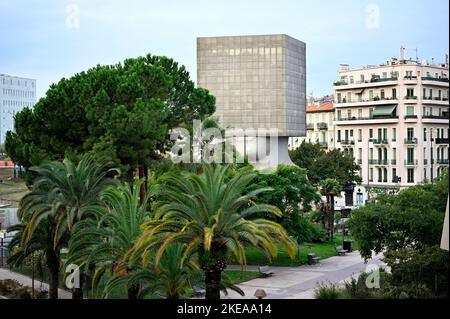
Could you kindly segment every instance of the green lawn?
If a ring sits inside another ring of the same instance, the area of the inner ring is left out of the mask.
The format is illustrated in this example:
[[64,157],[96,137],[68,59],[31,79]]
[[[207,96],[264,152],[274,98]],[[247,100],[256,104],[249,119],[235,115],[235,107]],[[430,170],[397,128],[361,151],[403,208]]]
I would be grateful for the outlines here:
[[225,270],[224,272],[231,280],[233,284],[237,284],[251,280],[257,278],[259,274],[256,272],[245,271],[235,270]]
[[[246,248],[247,264],[250,265],[261,265],[284,266],[295,266],[302,265],[307,263],[307,254],[312,252],[322,259],[328,258],[337,255],[335,250],[336,246],[342,246],[343,239],[341,235],[335,235],[333,242],[317,243],[304,243],[299,245],[300,258],[292,261],[287,253],[281,245],[278,246],[278,255],[270,262],[262,252],[255,248],[251,247]],[[350,239],[347,235],[345,239]]]

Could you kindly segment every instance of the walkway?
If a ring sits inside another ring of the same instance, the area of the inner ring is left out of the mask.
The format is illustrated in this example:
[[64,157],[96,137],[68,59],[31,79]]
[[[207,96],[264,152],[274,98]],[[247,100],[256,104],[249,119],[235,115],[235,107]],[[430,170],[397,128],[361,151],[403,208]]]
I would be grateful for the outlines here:
[[[268,278],[258,278],[238,285],[245,293],[244,297],[230,290],[228,298],[237,298],[254,299],[254,294],[256,289],[264,289],[267,294],[267,299],[314,299],[314,290],[318,284],[325,283],[339,283],[365,271],[369,265],[384,265],[381,259],[383,255],[376,255],[365,264],[358,252],[354,252],[341,256],[336,256],[321,260],[320,264],[294,267],[269,267],[274,275]],[[247,271],[257,271],[257,266],[248,266]],[[240,266],[231,266],[227,269],[240,269]]]
[[[13,279],[17,281],[21,284],[25,286],[31,287],[32,285],[32,281],[30,277],[21,274],[16,272],[13,272],[9,270],[4,268],[0,268],[0,280],[9,279]],[[72,293],[68,291],[61,289],[59,289],[59,291],[58,295],[60,299],[71,299],[72,297]],[[35,287],[37,288],[41,287],[41,284],[39,280],[35,280]],[[43,289],[47,290],[47,292],[49,288],[47,283],[43,283],[42,285]]]

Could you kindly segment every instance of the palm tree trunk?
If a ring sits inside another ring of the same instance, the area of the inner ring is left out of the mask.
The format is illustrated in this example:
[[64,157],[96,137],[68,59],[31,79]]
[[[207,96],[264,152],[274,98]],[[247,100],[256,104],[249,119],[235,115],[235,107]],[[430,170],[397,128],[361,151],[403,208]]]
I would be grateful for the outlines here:
[[334,234],[334,196],[332,195],[329,197],[331,198],[330,201],[330,221],[331,225],[330,230],[330,234],[331,240],[333,240]]
[[205,272],[205,284],[206,290],[205,299],[220,299],[221,274],[221,271],[217,270],[211,270]]
[[32,299],[35,299],[35,267],[34,262],[33,260],[32,269],[32,288],[31,286],[32,290]]
[[145,169],[146,168],[143,164],[143,166],[139,166],[139,179],[144,179],[145,182],[141,184],[140,189],[140,198],[141,204],[144,200],[146,195],[146,185],[145,176],[146,178]]
[[135,284],[136,285],[132,285],[129,289],[128,287],[128,299],[134,300],[137,299],[140,288],[139,285]]
[[46,260],[47,266],[49,270],[50,275],[49,282],[49,299],[58,299],[59,276],[60,266],[60,262],[58,254],[53,250],[47,250],[46,253]]
[[85,280],[84,275],[82,271],[80,271],[79,286],[80,284],[79,288],[73,288],[72,291],[72,299],[76,299],[80,300],[83,299],[84,295],[83,294],[83,284]]

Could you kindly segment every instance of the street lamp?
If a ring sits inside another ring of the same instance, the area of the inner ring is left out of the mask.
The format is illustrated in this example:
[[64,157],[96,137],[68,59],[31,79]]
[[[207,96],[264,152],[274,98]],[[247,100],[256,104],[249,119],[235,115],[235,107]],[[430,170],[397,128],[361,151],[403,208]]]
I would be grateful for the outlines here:
[[262,299],[266,297],[267,295],[264,289],[257,289],[255,292],[254,296],[258,298],[258,299]]
[[370,155],[370,143],[373,142],[373,139],[371,138],[368,139],[367,148],[367,203],[370,203]]

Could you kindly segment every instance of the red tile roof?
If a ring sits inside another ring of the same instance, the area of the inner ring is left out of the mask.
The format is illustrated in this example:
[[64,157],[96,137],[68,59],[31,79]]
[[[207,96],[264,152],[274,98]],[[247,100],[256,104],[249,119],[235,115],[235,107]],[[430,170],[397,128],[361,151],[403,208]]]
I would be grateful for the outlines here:
[[333,102],[329,102],[322,105],[307,105],[306,107],[306,111],[307,113],[318,112],[333,112],[334,110],[334,106]]

